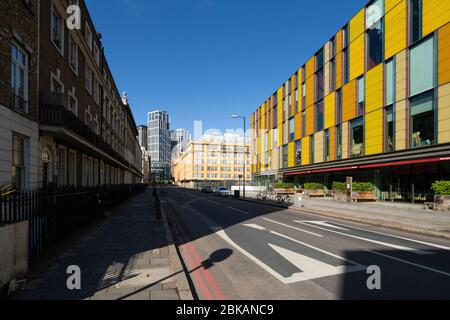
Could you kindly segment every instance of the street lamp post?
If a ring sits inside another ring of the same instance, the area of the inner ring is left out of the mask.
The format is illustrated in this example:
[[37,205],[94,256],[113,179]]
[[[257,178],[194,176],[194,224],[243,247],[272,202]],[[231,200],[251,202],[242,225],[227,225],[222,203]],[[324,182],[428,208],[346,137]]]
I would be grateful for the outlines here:
[[246,194],[245,190],[246,186],[246,146],[246,117],[244,116],[232,115],[231,118],[236,119],[243,119],[244,138],[243,142],[244,148],[244,163],[243,182],[243,196],[244,200],[246,198]]

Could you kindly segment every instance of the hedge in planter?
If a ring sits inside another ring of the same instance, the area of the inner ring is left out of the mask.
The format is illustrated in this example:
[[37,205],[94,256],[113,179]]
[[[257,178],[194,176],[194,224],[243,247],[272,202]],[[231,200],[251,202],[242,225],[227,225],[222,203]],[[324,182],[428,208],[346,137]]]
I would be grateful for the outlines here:
[[304,189],[307,190],[322,190],[324,189],[324,185],[319,183],[305,183],[304,185]]
[[372,192],[375,190],[375,186],[371,183],[355,182],[353,184],[353,191],[356,192]]
[[292,183],[275,183],[274,188],[277,189],[294,189],[294,184]]
[[346,183],[340,182],[333,182],[333,184],[332,189],[336,191],[346,191]]

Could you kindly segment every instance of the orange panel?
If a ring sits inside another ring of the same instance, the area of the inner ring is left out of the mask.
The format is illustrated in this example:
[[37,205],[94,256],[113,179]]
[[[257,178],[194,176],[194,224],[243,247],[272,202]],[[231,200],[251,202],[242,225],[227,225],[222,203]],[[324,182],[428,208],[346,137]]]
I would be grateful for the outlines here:
[[315,96],[315,77],[313,76],[306,79],[306,107],[308,107],[313,104],[314,104]]
[[312,135],[314,132],[314,105],[307,107],[306,112],[306,136]]
[[302,106],[302,92],[303,72],[303,68],[301,68],[298,72],[298,83],[299,81],[298,90],[299,98],[298,105],[298,109],[301,114]]
[[356,115],[356,102],[357,88],[356,83],[357,85],[356,79],[355,79],[343,87],[343,113],[342,117],[343,117],[342,121],[345,122],[354,119]]
[[339,52],[336,56],[336,61],[335,59],[336,67],[336,89],[338,89],[342,87],[343,63],[343,57],[342,52]]
[[439,31],[439,54],[438,52],[439,60],[439,68],[438,72],[439,76],[439,86],[450,82],[450,23],[442,27]]
[[307,79],[314,75],[315,71],[315,56],[313,56],[306,64],[306,77]]

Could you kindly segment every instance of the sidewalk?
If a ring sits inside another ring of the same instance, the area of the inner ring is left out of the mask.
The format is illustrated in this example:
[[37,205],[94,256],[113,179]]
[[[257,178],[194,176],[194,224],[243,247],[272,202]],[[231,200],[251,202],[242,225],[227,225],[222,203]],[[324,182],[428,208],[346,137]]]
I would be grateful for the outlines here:
[[383,227],[430,236],[445,238],[450,240],[450,212],[436,212],[429,210],[425,210],[423,205],[418,205],[398,203],[348,203],[327,198],[312,198],[302,197],[301,203],[298,196],[295,196],[295,204],[289,208],[303,212],[310,212],[324,216],[329,217],[370,224]]
[[[138,194],[116,209],[110,217],[99,228],[83,239],[72,249],[62,256],[58,257],[51,267],[39,274],[32,275],[23,291],[17,293],[12,299],[27,300],[177,300],[192,299],[184,272],[173,244],[171,233],[164,215],[162,221],[155,221],[155,214],[154,203],[149,190],[144,194]],[[69,276],[66,272],[67,268],[73,265],[79,266],[81,270],[81,290],[68,291],[66,282]]]

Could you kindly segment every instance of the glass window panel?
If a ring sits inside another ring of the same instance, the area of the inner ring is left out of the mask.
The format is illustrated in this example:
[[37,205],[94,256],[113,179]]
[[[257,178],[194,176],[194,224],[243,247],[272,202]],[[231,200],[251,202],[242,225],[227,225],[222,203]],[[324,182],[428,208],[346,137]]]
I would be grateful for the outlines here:
[[431,89],[434,87],[434,40],[432,36],[431,38],[425,41],[419,45],[411,49],[410,56],[410,95],[413,96]]
[[394,95],[395,89],[395,78],[394,61],[392,60],[386,64],[386,91],[385,89],[386,95],[386,105],[389,105],[394,103],[394,99],[395,99]]
[[366,28],[370,28],[383,17],[384,13],[384,0],[378,0],[374,2],[374,3],[367,7],[366,12]]
[[415,98],[411,100],[411,114],[412,116],[427,112],[433,110],[433,97],[434,93],[430,91],[430,93],[425,94]]
[[359,79],[358,80],[358,103],[364,102],[365,100],[365,78],[363,77]]
[[383,24],[381,19],[380,21],[373,25],[367,32],[367,69],[369,70],[377,65],[383,61]]
[[411,24],[410,28],[411,36],[411,43],[413,43],[421,39],[422,35],[422,0],[411,0],[410,14],[411,18],[410,20]]

